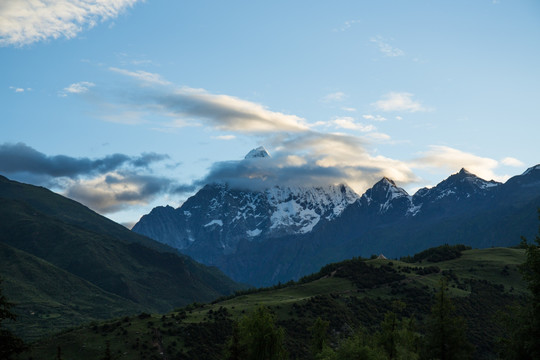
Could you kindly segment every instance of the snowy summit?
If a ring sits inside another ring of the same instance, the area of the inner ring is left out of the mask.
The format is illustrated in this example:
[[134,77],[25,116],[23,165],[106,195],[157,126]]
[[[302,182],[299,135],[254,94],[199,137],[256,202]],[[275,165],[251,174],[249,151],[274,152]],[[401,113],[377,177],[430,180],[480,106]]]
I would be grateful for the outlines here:
[[244,159],[264,158],[266,158],[271,157],[267,150],[266,150],[264,146],[260,146],[252,150],[246,155]]

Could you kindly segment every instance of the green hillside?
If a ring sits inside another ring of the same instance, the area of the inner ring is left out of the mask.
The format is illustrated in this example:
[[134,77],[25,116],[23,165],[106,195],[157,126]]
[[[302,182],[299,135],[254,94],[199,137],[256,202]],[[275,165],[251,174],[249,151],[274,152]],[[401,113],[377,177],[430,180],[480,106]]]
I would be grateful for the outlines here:
[[[0,178],[0,243],[3,252],[0,276],[6,279],[7,293],[11,301],[22,305],[14,310],[21,316],[15,328],[22,338],[31,339],[44,333],[96,319],[143,311],[162,312],[197,301],[205,302],[242,288],[216,268],[204,266],[152,240],[136,234],[77,203],[45,189]],[[38,315],[56,319],[42,322],[31,306],[41,306]]]
[[65,328],[72,327],[98,319],[102,320],[144,311],[144,307],[133,302],[108,292],[43,260],[5,244],[0,243],[0,271],[3,281],[1,285],[3,294],[16,303],[16,311],[19,319],[11,324],[10,329],[30,341]]
[[475,359],[492,359],[495,351],[494,341],[501,333],[494,315],[508,305],[522,301],[526,290],[517,266],[525,260],[524,250],[519,249],[493,248],[482,250],[466,250],[452,259],[444,248],[438,262],[426,254],[414,262],[380,259],[354,259],[325,266],[320,272],[304,278],[298,282],[272,288],[249,291],[208,304],[192,305],[164,315],[151,315],[143,314],[77,328],[34,344],[31,352],[22,356],[53,360],[59,346],[65,359],[96,359],[103,355],[108,341],[112,355],[117,359],[221,359],[225,342],[232,333],[233,323],[261,305],[266,305],[276,314],[278,323],[285,328],[286,346],[292,358],[309,359],[310,329],[317,317],[330,322],[331,341],[334,345],[360,327],[376,331],[386,312],[392,309],[392,302],[398,298],[407,305],[399,315],[416,318],[421,332],[440,279],[447,279],[452,298],[459,314],[465,318],[468,326],[467,338],[476,346]]

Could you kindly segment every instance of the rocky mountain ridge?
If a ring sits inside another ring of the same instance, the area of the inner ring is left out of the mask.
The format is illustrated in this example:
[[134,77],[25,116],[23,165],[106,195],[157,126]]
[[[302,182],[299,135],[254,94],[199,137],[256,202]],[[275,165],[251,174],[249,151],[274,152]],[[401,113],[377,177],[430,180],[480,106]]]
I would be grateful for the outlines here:
[[[388,178],[383,178],[361,196],[356,195],[347,185],[297,188],[276,186],[262,191],[235,190],[224,184],[211,184],[206,186],[177,209],[159,207],[143,217],[132,230],[174,247],[203,263],[217,266],[238,281],[266,285],[302,276],[331,261],[338,261],[354,255],[368,256],[372,253],[384,252],[388,256],[401,256],[446,242],[453,243],[458,240],[473,246],[513,245],[519,241],[524,210],[528,212],[526,223],[534,221],[540,202],[540,166],[536,166],[504,183],[484,180],[464,169],[450,176],[435,187],[420,189],[412,196]],[[479,235],[479,230],[495,221],[494,228],[504,220],[510,227],[502,233],[516,232],[516,237],[503,237],[500,233],[489,239]],[[475,222],[463,228],[458,227],[474,218]],[[267,154],[265,150],[256,149],[249,153]],[[518,217],[513,224],[508,222],[514,217]],[[497,221],[504,213],[505,219]],[[439,228],[449,232],[438,232]]]

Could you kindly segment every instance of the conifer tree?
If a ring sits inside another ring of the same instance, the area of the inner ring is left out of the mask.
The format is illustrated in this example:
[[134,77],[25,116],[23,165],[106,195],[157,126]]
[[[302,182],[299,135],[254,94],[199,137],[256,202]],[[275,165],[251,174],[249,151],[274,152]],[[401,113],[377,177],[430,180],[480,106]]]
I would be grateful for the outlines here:
[[327,345],[327,331],[330,323],[321,319],[319,316],[315,321],[312,327],[309,328],[311,333],[312,341],[311,347],[312,355],[315,356],[323,351],[323,350]]
[[234,358],[233,356],[246,360],[281,360],[287,358],[287,354],[283,344],[284,336],[284,330],[280,327],[276,327],[274,316],[267,307],[261,306],[251,314],[242,318],[238,324],[238,328],[237,339],[230,339],[228,352],[230,360]]
[[430,317],[428,317],[425,341],[425,348],[422,356],[426,359],[451,360],[463,360],[470,359],[473,348],[466,339],[465,334],[465,324],[463,318],[456,316],[454,307],[448,294],[446,281],[441,278],[439,290],[435,297],[435,302],[431,309]]
[[380,329],[375,335],[375,342],[380,349],[383,350],[389,360],[402,360],[400,359],[414,360],[418,359],[418,348],[420,336],[416,331],[414,318],[401,318],[398,314],[402,313],[406,306],[402,301],[397,300],[392,303],[393,310],[386,313],[384,319],[380,325]]
[[[540,226],[539,231],[535,238],[535,243],[529,243],[525,237],[522,237],[522,245],[525,249],[526,253],[526,260],[521,269],[524,278],[531,293],[528,304],[530,317],[528,322],[526,331],[524,332],[526,344],[526,349],[532,359],[540,359]],[[540,208],[538,211],[540,221]]]
[[[540,359],[540,226],[539,231],[535,238],[535,243],[529,243],[525,237],[522,236],[521,247],[525,249],[526,259],[520,268],[524,279],[530,292],[530,295],[525,306],[518,306],[513,309],[512,314],[507,314],[503,321],[503,326],[505,329],[505,338],[498,341],[502,344],[500,352],[501,359],[510,360],[533,360]],[[540,207],[538,211],[540,221]]]

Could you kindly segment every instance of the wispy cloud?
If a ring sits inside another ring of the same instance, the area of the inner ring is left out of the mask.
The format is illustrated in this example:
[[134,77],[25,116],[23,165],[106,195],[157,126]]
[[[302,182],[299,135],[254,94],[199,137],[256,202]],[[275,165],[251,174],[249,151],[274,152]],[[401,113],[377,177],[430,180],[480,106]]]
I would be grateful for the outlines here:
[[[21,93],[25,91],[25,89],[23,88],[11,86],[8,88],[12,90],[16,93]],[[28,90],[30,90],[29,88]]]
[[333,92],[335,93],[331,93],[324,96],[322,100],[324,102],[335,102],[344,100],[346,98],[346,94],[342,92]]
[[79,94],[87,92],[90,88],[95,86],[95,84],[91,82],[88,82],[84,81],[82,82],[74,83],[63,89],[59,94],[59,95],[64,97],[68,95],[69,94]]
[[404,51],[400,49],[389,44],[387,40],[380,36],[370,38],[370,42],[374,43],[382,54],[387,57],[396,57],[403,56],[405,55]]
[[502,164],[507,166],[516,167],[524,167],[525,165],[523,162],[515,158],[511,157],[506,157],[501,160],[501,162]]
[[347,20],[337,28],[334,28],[333,31],[336,32],[344,32],[349,30],[353,25],[361,23],[361,21],[359,20]]
[[339,117],[332,120],[331,123],[336,126],[340,128],[352,130],[357,130],[363,132],[367,132],[374,131],[376,128],[372,125],[365,125],[355,121],[355,119],[351,117]]
[[429,150],[421,154],[420,157],[411,163],[411,167],[416,168],[428,168],[443,169],[446,171],[456,172],[463,168],[487,180],[491,180],[504,181],[508,179],[508,175],[498,175],[495,171],[500,165],[498,161],[494,159],[483,157],[446,146],[430,146]]
[[417,101],[413,100],[413,94],[405,92],[391,92],[385,95],[384,95],[382,99],[372,104],[377,109],[381,111],[391,112],[392,111],[421,112],[430,111],[433,109],[426,107]]
[[232,140],[236,139],[236,136],[234,135],[219,135],[221,136],[217,136],[213,137],[214,139],[223,140]]
[[382,122],[388,120],[380,115],[376,115],[366,114],[361,116],[366,120],[370,120],[380,122]]
[[139,0],[19,0],[2,0],[0,4],[0,46],[22,46],[49,39],[56,39],[61,37],[72,38],[85,29],[94,27],[98,22],[108,20],[116,17],[127,8],[132,6]]
[[128,76],[141,81],[148,84],[166,85],[170,85],[171,83],[163,79],[161,75],[140,70],[134,71],[129,71],[129,70],[112,67],[110,67],[109,70],[116,72],[120,74]]
[[167,126],[180,127],[198,125],[204,125],[224,131],[234,131],[247,134],[259,134],[280,131],[290,131],[294,132],[309,130],[305,120],[297,116],[272,111],[260,104],[238,98],[230,95],[212,94],[203,89],[198,89],[187,87],[175,87],[159,75],[140,71],[129,71],[115,68],[111,68],[112,71],[125,75],[143,84],[150,83],[158,86],[151,88],[142,88],[139,93],[135,88],[124,100],[140,108],[168,117],[173,120]]

